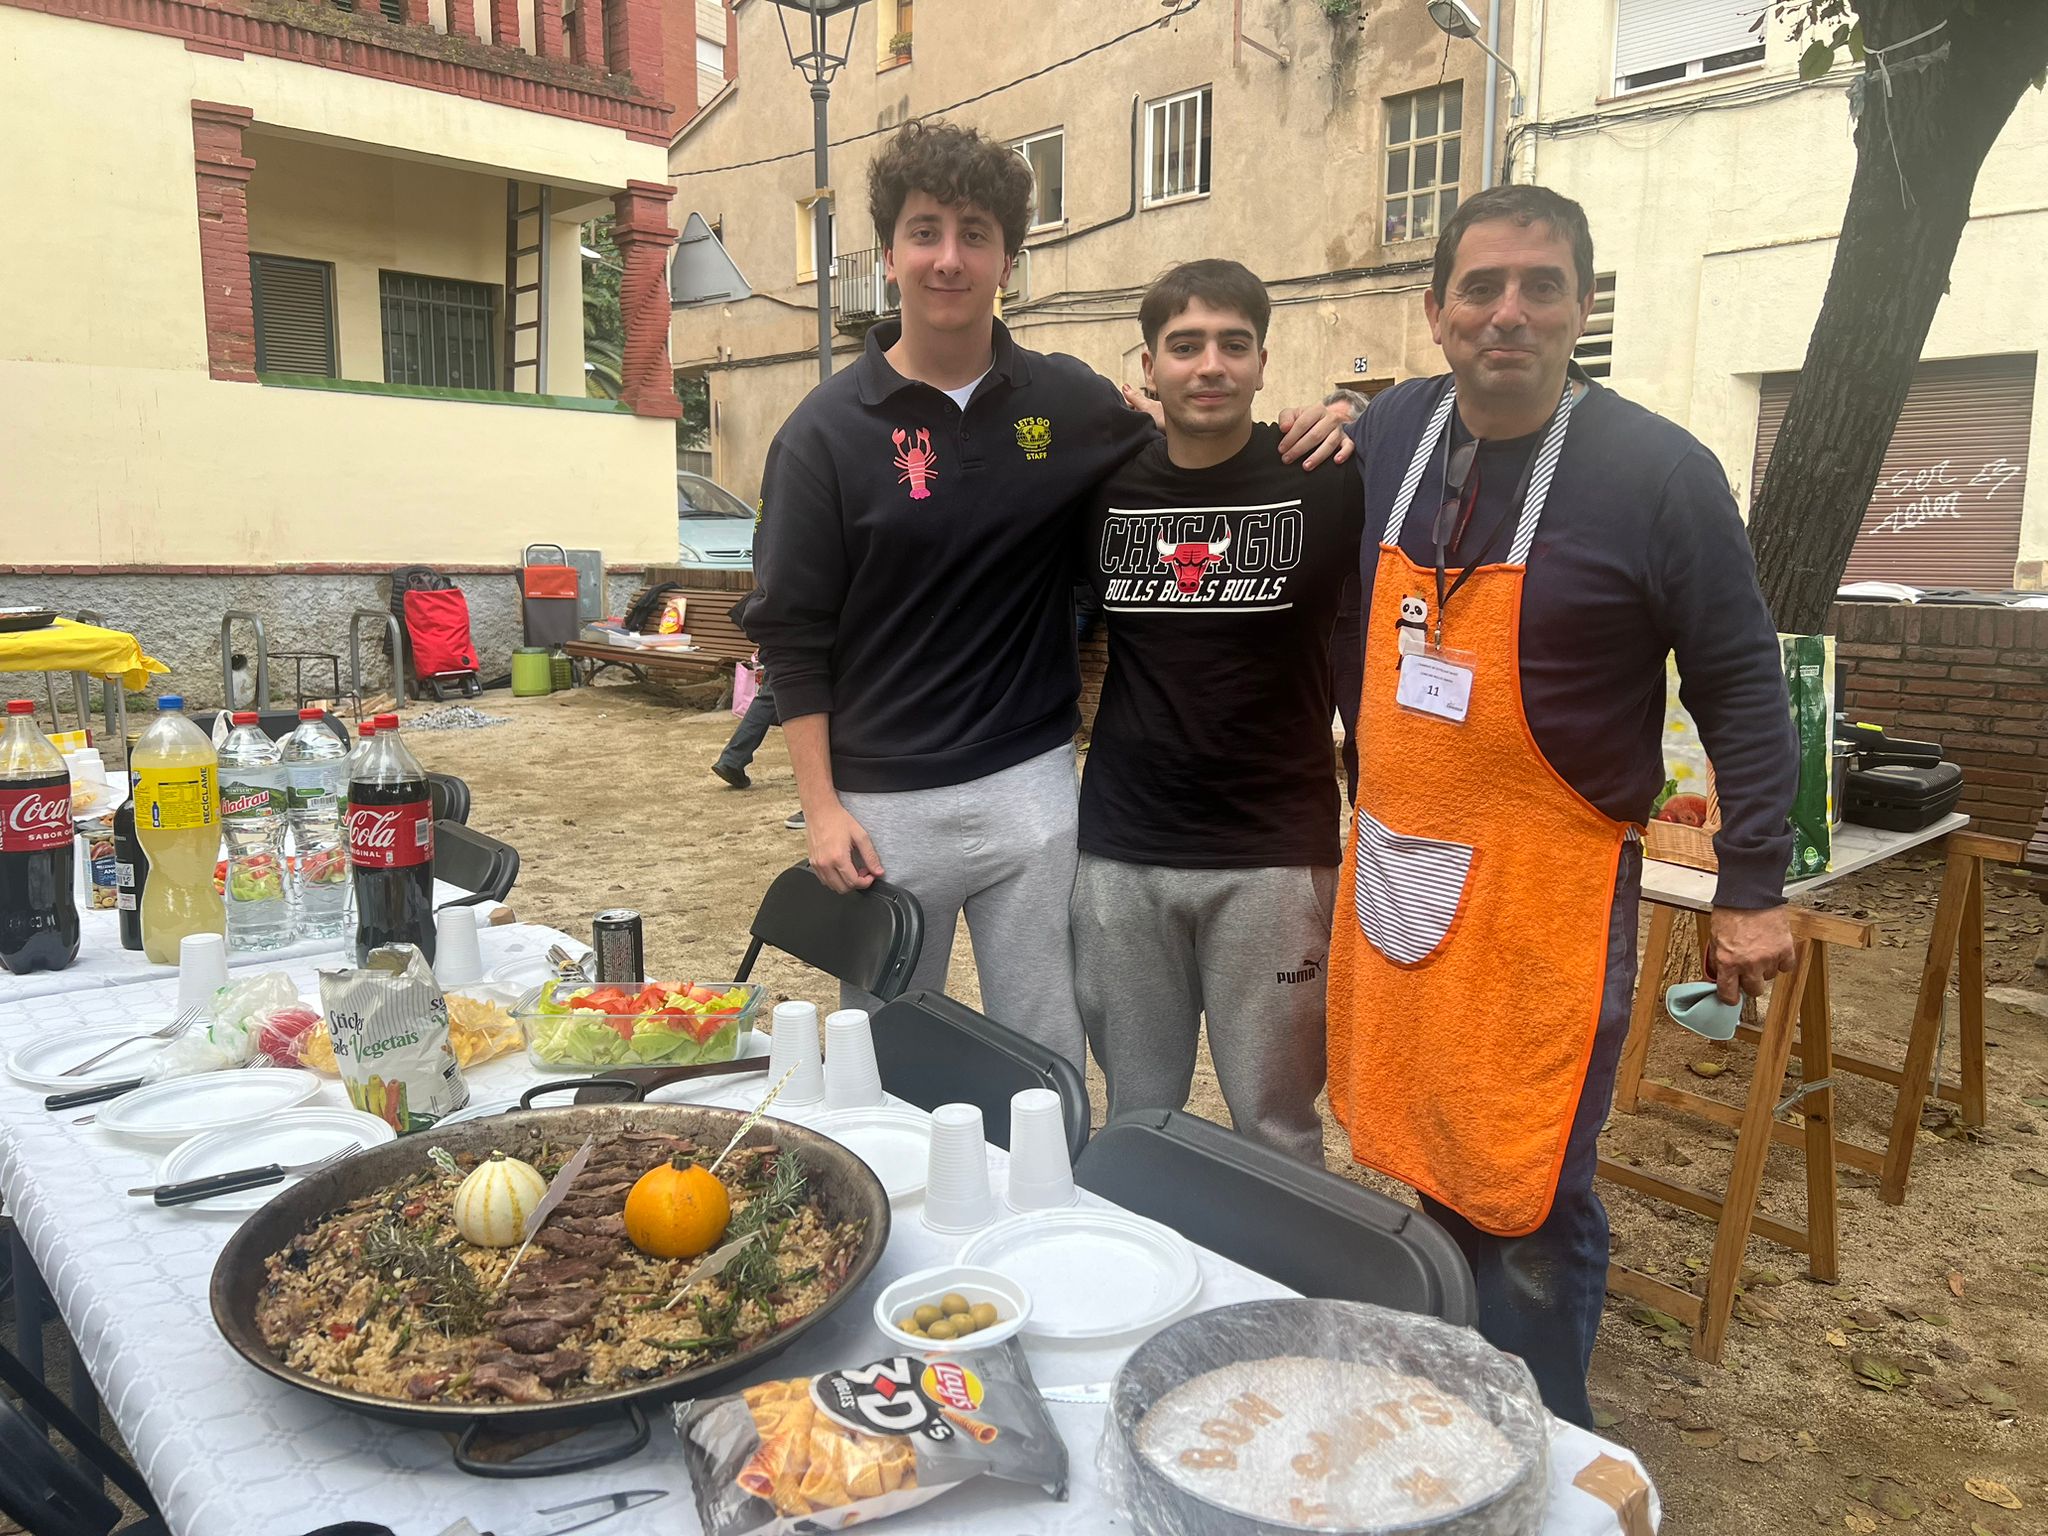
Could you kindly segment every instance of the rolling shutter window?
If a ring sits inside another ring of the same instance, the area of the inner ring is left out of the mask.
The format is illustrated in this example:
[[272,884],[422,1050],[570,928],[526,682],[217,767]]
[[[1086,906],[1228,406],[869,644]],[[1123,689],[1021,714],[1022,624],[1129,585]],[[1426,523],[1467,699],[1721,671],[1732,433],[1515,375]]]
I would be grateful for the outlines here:
[[251,254],[251,292],[255,323],[256,371],[330,377],[337,377],[332,265],[328,263],[257,254]]
[[1574,348],[1573,358],[1590,378],[1606,379],[1611,376],[1615,318],[1616,278],[1614,273],[1596,274],[1594,282],[1594,302],[1584,331]]
[[1753,48],[1760,39],[1750,30],[1758,9],[1753,0],[1618,0],[1614,76],[1620,80]]
[[[1842,580],[1890,580],[1919,587],[1967,587],[2000,591],[2012,586],[2018,555],[2036,367],[2033,354],[1921,363],[1916,372]],[[1762,483],[1797,373],[1763,376],[1751,499]]]

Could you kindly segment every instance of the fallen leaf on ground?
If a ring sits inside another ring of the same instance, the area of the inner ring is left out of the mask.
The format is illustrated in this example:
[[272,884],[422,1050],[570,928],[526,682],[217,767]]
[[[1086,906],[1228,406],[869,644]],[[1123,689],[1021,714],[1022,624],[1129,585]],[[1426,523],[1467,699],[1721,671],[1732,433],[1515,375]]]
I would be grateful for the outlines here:
[[1803,1450],[1812,1451],[1817,1449],[1817,1442],[1814,1436],[1808,1431],[1803,1429],[1796,1432],[1795,1439],[1796,1444]]
[[2024,1262],[2021,1266],[2024,1271],[2041,1277],[2048,1278],[2048,1263],[2037,1261]]
[[1652,1417],[1663,1422],[1671,1422],[1677,1420],[1684,1412],[1684,1405],[1676,1399],[1667,1397],[1656,1400],[1648,1410]]
[[1880,1511],[1894,1520],[1903,1522],[1913,1520],[1922,1512],[1923,1506],[1904,1488],[1894,1483],[1884,1482],[1877,1485],[1876,1506]]
[[1689,1063],[1688,1068],[1694,1075],[1704,1078],[1712,1078],[1720,1075],[1727,1070],[1727,1063],[1718,1060],[1706,1059]]
[[1748,1442],[1738,1443],[1736,1450],[1737,1459],[1745,1463],[1759,1465],[1768,1463],[1776,1458],[1779,1453],[1778,1448]]
[[1662,1159],[1668,1164],[1681,1167],[1692,1165],[1693,1159],[1669,1139],[1665,1139],[1662,1149]]
[[1786,1314],[1774,1304],[1765,1299],[1746,1292],[1738,1292],[1733,1309],[1735,1318],[1753,1327],[1760,1327],[1764,1321],[1783,1323],[1788,1321]]
[[2023,1509],[2022,1502],[2007,1485],[1994,1480],[1972,1478],[1965,1480],[1964,1486],[1967,1492],[1981,1501],[2011,1510]]
[[1849,1341],[1845,1333],[1839,1330],[1828,1330],[1824,1336],[1826,1342],[1837,1349],[1845,1349],[1849,1347]]
[[1596,1406],[1593,1410],[1593,1423],[1595,1428],[1601,1430],[1611,1429],[1623,1422],[1623,1416],[1610,1410]]
[[1965,1295],[1965,1277],[1960,1273],[1951,1271],[1947,1281],[1948,1287],[1952,1295],[1960,1299]]
[[1867,1536],[1878,1529],[1877,1521],[1872,1517],[1852,1512],[1844,1515],[1844,1524],[1847,1529],[1861,1536]]
[[1776,1287],[1786,1284],[1783,1275],[1773,1269],[1765,1267],[1746,1266],[1741,1273],[1739,1283],[1745,1287]]
[[1646,1305],[1638,1305],[1629,1309],[1628,1315],[1631,1320],[1668,1336],[1683,1335],[1687,1326],[1667,1313]]
[[1856,1310],[1848,1313],[1842,1325],[1845,1330],[1856,1331],[1875,1331],[1885,1326],[1885,1319],[1877,1313],[1867,1310]]
[[1917,1390],[1923,1398],[1939,1407],[1948,1408],[1960,1407],[1972,1399],[1969,1392],[1953,1383],[1941,1380],[1926,1380],[1917,1384]]
[[1975,1383],[1969,1387],[1970,1396],[1978,1402],[1994,1409],[2015,1410],[2019,1407],[2018,1400],[2009,1392],[1994,1383]]
[[1907,1383],[1906,1372],[1883,1357],[1858,1351],[1851,1353],[1849,1360],[1850,1368],[1859,1383],[1888,1393]]
[[1936,1355],[1953,1363],[1968,1363],[1972,1356],[1966,1348],[1950,1339],[1944,1338],[1936,1341],[1933,1347]]
[[1703,1428],[1681,1430],[1681,1439],[1687,1444],[1697,1448],[1712,1448],[1720,1445],[1725,1439],[1725,1433],[1717,1427],[1708,1426]]
[[2013,1170],[2011,1176],[2015,1181],[2038,1187],[2048,1187],[2048,1173],[2030,1167]]

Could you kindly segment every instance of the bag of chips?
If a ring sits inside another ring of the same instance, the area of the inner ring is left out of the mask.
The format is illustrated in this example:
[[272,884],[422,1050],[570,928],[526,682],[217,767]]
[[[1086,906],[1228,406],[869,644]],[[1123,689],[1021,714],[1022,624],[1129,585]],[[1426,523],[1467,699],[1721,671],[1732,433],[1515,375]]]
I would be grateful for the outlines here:
[[836,1530],[907,1510],[979,1475],[1042,1487],[1058,1501],[1066,1498],[1068,1457],[1015,1338],[989,1348],[954,1355],[942,1349],[898,1354],[864,1366],[748,1387],[735,1396],[678,1404],[675,1419],[691,1474],[704,1536],[788,1536],[792,1533]]

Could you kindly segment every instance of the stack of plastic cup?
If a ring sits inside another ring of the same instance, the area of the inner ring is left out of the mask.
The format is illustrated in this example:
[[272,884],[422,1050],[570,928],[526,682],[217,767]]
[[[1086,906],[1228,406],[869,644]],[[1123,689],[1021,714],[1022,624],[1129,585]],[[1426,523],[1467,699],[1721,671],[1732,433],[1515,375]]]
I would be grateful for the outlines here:
[[958,1103],[939,1106],[932,1114],[928,1170],[922,1220],[929,1229],[943,1233],[962,1233],[976,1230],[990,1223],[997,1211],[990,1183],[982,1113],[978,1106]]
[[1011,1131],[1007,1204],[1018,1212],[1069,1206],[1076,1199],[1061,1099],[1054,1090],[1041,1088],[1019,1091],[1011,1100]]
[[467,906],[442,909],[435,914],[436,948],[432,969],[437,983],[444,988],[476,983],[483,975],[477,924],[473,910]]
[[180,1013],[193,1008],[207,1009],[217,988],[228,982],[225,938],[220,932],[185,935],[180,942],[178,1004]]
[[885,1103],[874,1047],[869,1014],[865,1010],[847,1009],[833,1012],[825,1019],[824,1095],[828,1107],[833,1110],[879,1106]]
[[771,1085],[783,1082],[785,1074],[791,1074],[777,1097],[776,1105],[794,1107],[819,1103],[824,1098],[824,1077],[820,1054],[819,1026],[816,1005],[807,1001],[794,1000],[777,1003],[773,1009],[769,1075]]

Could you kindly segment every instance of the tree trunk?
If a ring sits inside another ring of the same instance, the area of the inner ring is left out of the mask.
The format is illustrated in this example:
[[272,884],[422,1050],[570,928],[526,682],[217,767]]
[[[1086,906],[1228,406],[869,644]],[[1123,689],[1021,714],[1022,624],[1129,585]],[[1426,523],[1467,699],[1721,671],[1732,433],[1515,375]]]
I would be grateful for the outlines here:
[[[1875,53],[1866,64],[1864,101],[1855,131],[1856,167],[1829,284],[1749,523],[1764,594],[1782,631],[1814,633],[1823,629],[1947,279],[1982,162],[2033,76],[2048,62],[2048,2],[2034,0],[1855,0],[1865,38],[1873,48],[1900,43],[1946,19],[1943,29],[1891,57],[1889,93]],[[1914,63],[1946,43],[1947,57],[1917,68]]]

